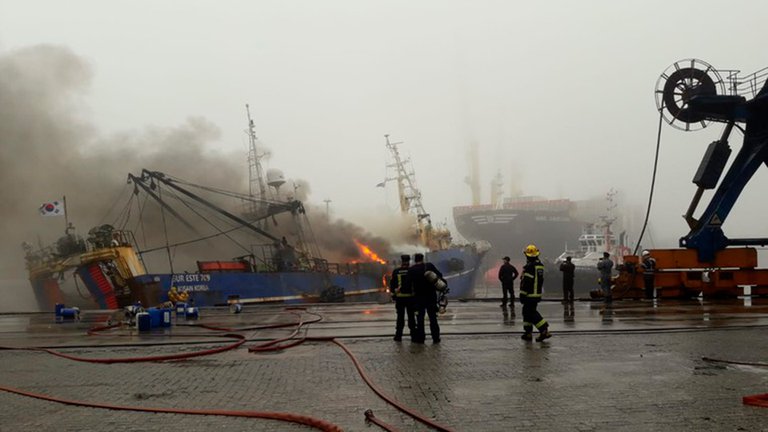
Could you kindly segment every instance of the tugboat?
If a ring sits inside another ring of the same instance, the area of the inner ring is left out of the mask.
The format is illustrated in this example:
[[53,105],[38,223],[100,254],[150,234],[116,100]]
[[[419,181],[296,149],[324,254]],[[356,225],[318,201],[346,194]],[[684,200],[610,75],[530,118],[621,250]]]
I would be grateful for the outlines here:
[[475,296],[474,289],[481,260],[491,247],[487,241],[478,241],[463,245],[454,243],[449,229],[442,227],[436,227],[432,224],[431,215],[424,209],[421,192],[417,186],[415,178],[415,173],[409,160],[401,157],[398,146],[403,143],[390,141],[389,135],[385,135],[386,147],[390,152],[393,162],[386,167],[394,169],[394,175],[385,179],[381,186],[390,181],[397,183],[400,212],[404,215],[415,217],[416,222],[414,228],[419,243],[418,247],[423,248],[425,253],[425,260],[434,264],[443,275],[448,284],[449,291],[448,298],[471,298]]
[[615,234],[613,228],[617,220],[612,211],[617,207],[615,200],[616,191],[612,189],[605,195],[606,207],[606,213],[598,218],[597,222],[590,223],[585,225],[581,234],[578,239],[578,249],[566,250],[558,256],[552,265],[549,273],[554,276],[555,283],[559,284],[562,276],[559,271],[559,266],[570,256],[575,268],[575,290],[578,291],[577,295],[585,296],[597,287],[600,276],[597,266],[599,261],[603,258],[603,253],[608,251],[616,269],[623,264],[623,257],[631,253],[630,249],[627,245],[626,232],[622,231],[619,235]]

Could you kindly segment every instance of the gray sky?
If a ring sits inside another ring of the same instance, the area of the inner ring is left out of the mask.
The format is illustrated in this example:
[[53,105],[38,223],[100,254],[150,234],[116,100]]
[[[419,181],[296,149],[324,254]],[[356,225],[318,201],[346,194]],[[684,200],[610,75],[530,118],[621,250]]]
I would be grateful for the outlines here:
[[[93,135],[103,137],[184,124],[189,117],[203,117],[221,129],[206,151],[228,150],[241,153],[245,172],[245,103],[250,103],[259,138],[273,151],[268,166],[282,169],[287,176],[305,179],[311,184],[310,202],[331,199],[333,214],[365,224],[366,216],[388,205],[394,212],[395,202],[373,186],[383,179],[386,154],[383,133],[404,141],[403,151],[412,157],[427,208],[437,221],[450,220],[451,206],[469,204],[467,148],[470,141],[479,142],[484,200],[488,200],[488,184],[498,169],[527,194],[578,199],[603,194],[610,188],[618,189],[628,201],[644,206],[649,186],[658,115],[652,98],[657,76],[675,60],[698,57],[720,68],[731,68],[750,73],[765,66],[763,23],[768,3],[756,1],[719,2],[705,1],[559,1],[537,2],[491,1],[68,1],[0,0],[0,55],[43,43],[65,46],[91,67],[91,82],[78,97],[77,116],[94,128]],[[707,144],[723,129],[717,123],[700,132],[687,134],[667,127],[663,130],[657,194],[652,220],[657,246],[674,246],[687,229],[681,217],[695,190],[690,182]],[[766,236],[766,205],[758,190],[768,179],[764,168],[756,176],[724,227],[728,236]],[[732,136],[734,151],[740,147],[741,135]],[[93,140],[92,145],[113,141]]]

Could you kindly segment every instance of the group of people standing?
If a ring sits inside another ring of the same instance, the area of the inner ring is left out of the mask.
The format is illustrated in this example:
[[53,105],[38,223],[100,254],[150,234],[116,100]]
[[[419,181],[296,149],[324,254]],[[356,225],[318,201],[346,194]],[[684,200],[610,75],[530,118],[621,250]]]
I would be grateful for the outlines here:
[[440,343],[440,327],[437,319],[438,311],[438,293],[435,281],[442,281],[442,286],[446,285],[441,272],[431,263],[425,263],[423,254],[415,253],[413,266],[411,264],[409,255],[401,255],[401,266],[393,270],[389,286],[396,308],[396,328],[394,340],[401,341],[407,317],[407,322],[410,334],[411,342],[421,344],[426,341],[425,324],[425,315],[429,317],[430,335],[433,343]]
[[[655,294],[655,275],[657,268],[657,263],[648,250],[643,250],[641,257],[640,268],[642,269],[644,288],[644,297],[647,299],[653,299]],[[611,303],[613,298],[612,291],[612,272],[614,265],[608,252],[604,252],[602,257],[598,262],[597,267],[600,273],[601,290],[602,290],[606,303]]]
[[[424,263],[424,254],[418,253],[414,255],[414,265],[411,264],[409,255],[401,255],[401,265],[392,272],[390,283],[390,291],[396,306],[396,328],[394,340],[401,342],[406,322],[410,331],[410,335],[412,343],[424,343],[426,339],[425,318],[429,317],[430,333],[433,343],[440,343],[440,329],[438,321],[438,289],[434,281],[439,280],[445,285],[442,273],[431,263]],[[540,250],[533,244],[529,244],[523,252],[527,260],[520,273],[510,262],[510,257],[505,256],[497,274],[502,286],[502,300],[501,307],[506,310],[508,303],[514,316],[514,281],[520,278],[519,300],[522,305],[523,323],[524,332],[521,338],[527,341],[533,340],[533,328],[537,329],[539,334],[535,341],[544,341],[552,336],[548,323],[537,310],[538,304],[542,298],[545,266],[539,258]],[[569,255],[559,268],[563,275],[563,302],[570,305],[574,302],[575,265]],[[606,252],[596,266],[601,274],[601,287],[607,303],[611,303],[612,298],[611,288],[613,263],[610,259],[610,254]],[[648,251],[643,251],[641,264],[643,271],[646,298],[653,298],[656,263]]]

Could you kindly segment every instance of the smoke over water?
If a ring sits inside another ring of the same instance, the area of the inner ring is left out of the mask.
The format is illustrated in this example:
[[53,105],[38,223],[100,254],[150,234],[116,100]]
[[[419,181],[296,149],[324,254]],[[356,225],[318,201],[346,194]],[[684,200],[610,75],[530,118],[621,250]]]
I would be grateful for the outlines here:
[[[141,168],[161,171],[186,180],[235,191],[246,191],[248,182],[245,154],[213,151],[213,144],[221,137],[217,126],[202,118],[189,118],[184,124],[167,128],[152,127],[141,131],[106,137],[99,136],[97,128],[81,116],[84,97],[90,85],[92,72],[88,64],[69,49],[60,46],[42,45],[0,54],[0,200],[0,236],[0,281],[26,279],[21,242],[28,241],[36,245],[48,245],[64,233],[64,218],[38,216],[38,207],[44,202],[67,196],[68,215],[82,236],[93,226],[115,222],[106,217],[122,190],[125,197],[127,173],[138,174]],[[358,226],[342,221],[330,223],[319,208],[309,208],[309,213],[320,248],[326,252],[328,259],[360,259],[352,238],[358,239],[381,253],[389,253],[389,242],[369,234]],[[309,192],[309,184],[298,182],[297,199],[304,199]],[[159,222],[158,211],[148,213],[146,223]],[[235,255],[234,251],[223,249],[216,252],[233,254],[216,257],[225,260]],[[157,229],[147,229],[143,236],[152,236],[162,232]],[[161,244],[162,240],[150,239],[145,246]],[[0,282],[0,289],[10,285],[6,282]]]

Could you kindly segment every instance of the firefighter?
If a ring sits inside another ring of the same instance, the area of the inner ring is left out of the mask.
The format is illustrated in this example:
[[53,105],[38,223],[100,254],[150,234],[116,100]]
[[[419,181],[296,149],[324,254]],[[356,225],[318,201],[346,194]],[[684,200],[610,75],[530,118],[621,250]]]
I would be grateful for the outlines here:
[[544,341],[552,336],[547,322],[537,310],[537,306],[541,299],[543,286],[544,266],[539,257],[540,251],[534,244],[530,244],[525,248],[524,253],[527,261],[523,268],[520,287],[520,301],[523,306],[523,316],[524,334],[521,336],[523,340],[529,341],[533,339],[533,328],[534,326],[539,330],[539,335],[535,340],[539,342]]
[[499,267],[498,278],[501,282],[503,295],[501,306],[503,308],[507,308],[507,300],[509,295],[509,303],[512,310],[512,314],[514,315],[514,282],[519,275],[518,271],[514,265],[510,264],[510,257],[506,256],[503,259],[503,264]]
[[442,273],[431,263],[424,263],[424,255],[420,253],[414,254],[414,265],[408,269],[408,277],[413,287],[413,292],[415,296],[416,309],[415,316],[415,336],[412,337],[412,341],[416,343],[424,343],[426,338],[425,331],[425,314],[429,316],[430,332],[433,343],[440,343],[440,330],[437,318],[438,309],[437,300],[437,293],[435,285],[426,278],[425,274],[428,270],[434,272],[439,280],[443,280]]
[[641,265],[643,269],[643,276],[645,292],[645,299],[653,299],[654,296],[655,282],[656,260],[651,256],[649,251],[645,250],[642,253],[642,261]]
[[401,263],[400,267],[393,270],[390,282],[390,291],[395,302],[396,312],[396,327],[394,341],[401,341],[405,324],[405,317],[407,314],[407,320],[410,336],[413,341],[415,324],[414,315],[414,296],[411,283],[408,278],[408,270],[410,266],[410,255],[401,255]]

